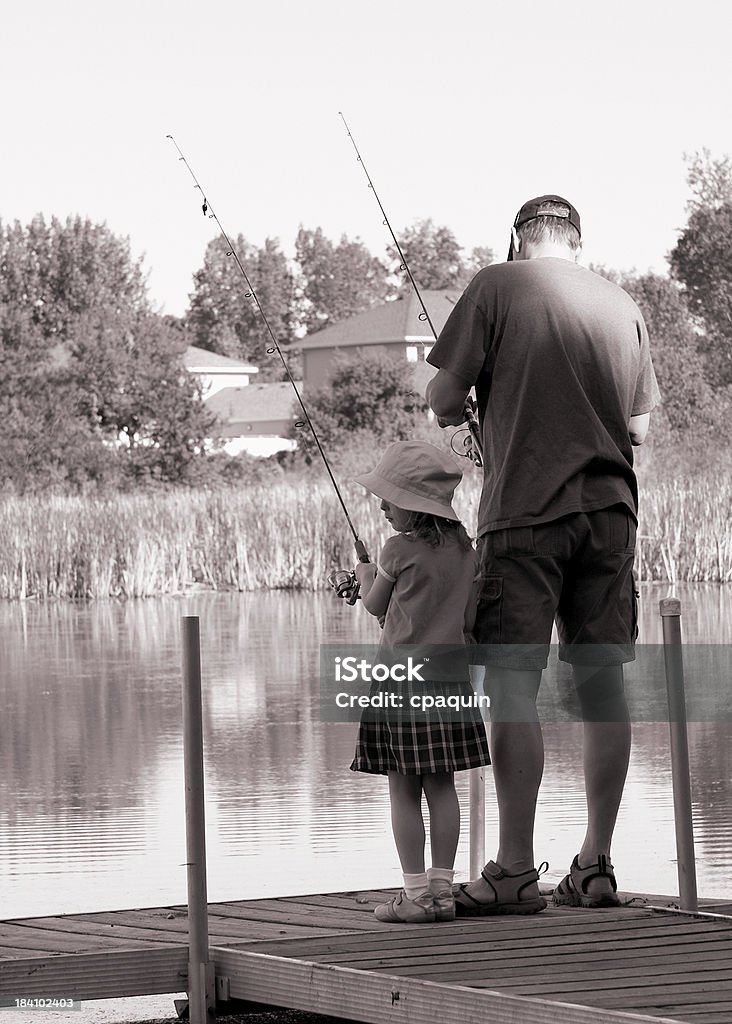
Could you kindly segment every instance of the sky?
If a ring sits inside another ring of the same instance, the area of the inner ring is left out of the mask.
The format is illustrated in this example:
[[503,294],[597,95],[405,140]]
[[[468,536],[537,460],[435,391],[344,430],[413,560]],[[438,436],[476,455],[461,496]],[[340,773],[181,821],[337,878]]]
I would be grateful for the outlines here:
[[88,0],[5,0],[3,20],[3,142],[0,158],[0,220],[26,224],[34,215],[86,217],[129,239],[132,256],[143,260],[151,302],[161,312],[183,315],[208,242],[219,230],[201,211],[200,195],[168,137],[173,134],[227,232],[259,245],[275,236],[290,256],[299,226],[321,227],[329,238],[359,237],[379,256],[391,241],[338,112],[343,112],[396,234],[425,217],[450,228],[465,249],[487,244],[503,260],[513,217],[524,200],[543,193],[564,194],[579,210],[583,220],[584,261],[624,270],[665,272],[666,258],[686,220],[686,155],[707,148],[717,157],[732,153],[730,131],[732,6],[725,0],[614,0],[600,4],[581,0],[480,0],[391,0],[290,2],[237,0],[135,0],[114,4]]

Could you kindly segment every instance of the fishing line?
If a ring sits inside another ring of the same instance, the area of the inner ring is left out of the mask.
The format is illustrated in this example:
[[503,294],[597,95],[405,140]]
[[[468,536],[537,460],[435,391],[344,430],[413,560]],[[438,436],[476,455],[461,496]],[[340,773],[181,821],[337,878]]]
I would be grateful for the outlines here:
[[[383,217],[383,223],[388,229],[401,261],[399,269],[406,272],[422,310],[419,316],[419,320],[428,324],[435,341],[437,340],[437,334],[407,260],[404,254],[362,157],[355,140],[342,111],[338,111],[357,156],[357,160],[362,166],[368,182],[368,186],[372,191]],[[473,400],[468,398],[464,407],[465,418],[472,443],[472,453],[466,452],[467,457],[471,459],[479,467],[483,465],[482,438]]]
[[354,526],[338,485],[308,411],[282,351],[280,345],[238,253],[207,197],[203,188],[172,134],[168,134],[179,155],[179,160],[184,163],[203,199],[202,210],[204,216],[214,220],[228,248],[225,256],[233,258],[247,288],[244,297],[253,300],[264,324],[273,345],[265,350],[271,355],[276,353],[279,357],[288,381],[292,386],[327,472],[353,537],[357,555],[360,561],[369,563],[370,559],[363,543],[360,539]]

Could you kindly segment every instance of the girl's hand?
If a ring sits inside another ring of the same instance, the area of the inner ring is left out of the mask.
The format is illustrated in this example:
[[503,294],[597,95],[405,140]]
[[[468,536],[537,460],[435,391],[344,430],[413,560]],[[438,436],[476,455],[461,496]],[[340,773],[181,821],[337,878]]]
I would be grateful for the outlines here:
[[360,561],[355,567],[354,571],[356,578],[362,589],[366,586],[368,588],[372,584],[376,576],[377,568],[375,564],[370,562],[366,563]]

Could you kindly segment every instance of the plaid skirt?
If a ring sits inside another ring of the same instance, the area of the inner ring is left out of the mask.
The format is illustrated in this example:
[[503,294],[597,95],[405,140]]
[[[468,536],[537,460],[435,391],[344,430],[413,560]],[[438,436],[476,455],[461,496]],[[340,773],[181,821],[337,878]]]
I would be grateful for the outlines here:
[[[485,728],[480,710],[474,703],[475,692],[469,682],[426,682],[419,684],[388,685],[389,692],[397,691],[402,698],[402,707],[368,708],[361,716],[355,754],[350,770],[375,774],[393,772],[408,775],[419,775],[458,771],[491,764]],[[421,707],[424,695],[434,698],[437,706]],[[379,684],[371,687],[371,695],[384,691],[386,686]],[[413,706],[411,697],[416,699],[418,706]]]

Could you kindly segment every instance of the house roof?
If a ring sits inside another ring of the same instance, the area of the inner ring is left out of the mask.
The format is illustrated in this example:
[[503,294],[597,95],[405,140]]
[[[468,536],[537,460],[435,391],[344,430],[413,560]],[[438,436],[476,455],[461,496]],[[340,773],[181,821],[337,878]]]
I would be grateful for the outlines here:
[[[205,405],[227,423],[240,422],[256,423],[277,420],[290,421],[295,418],[295,406],[297,401],[292,385],[288,382],[267,382],[238,387],[223,388],[206,401]],[[301,382],[296,382],[299,390]]]
[[[342,348],[367,344],[371,345],[419,340],[432,344],[434,339],[428,322],[419,319],[423,309],[412,290],[406,296],[380,305],[336,324],[325,328],[294,343],[293,348],[308,350]],[[461,293],[461,289],[420,292],[435,330],[438,334]]]
[[224,372],[237,373],[259,373],[258,368],[243,361],[232,358],[194,346],[188,346],[183,355],[183,359],[186,369],[193,372],[220,373]]

